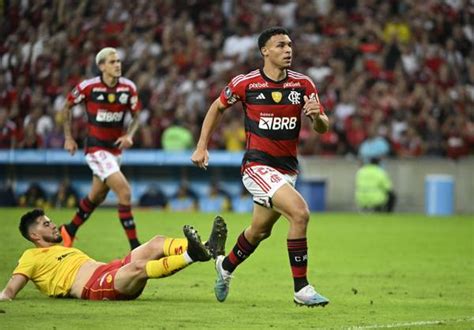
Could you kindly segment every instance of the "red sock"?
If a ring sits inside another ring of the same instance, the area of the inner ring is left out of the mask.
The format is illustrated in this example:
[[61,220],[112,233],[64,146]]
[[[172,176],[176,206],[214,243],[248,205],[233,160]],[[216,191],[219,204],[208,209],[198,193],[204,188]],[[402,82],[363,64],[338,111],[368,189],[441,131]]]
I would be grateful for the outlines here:
[[295,292],[299,291],[302,288],[308,284],[307,277],[307,261],[308,257],[307,248],[307,238],[301,238],[299,239],[287,239],[287,244],[290,262],[292,274],[293,275]]
[[119,218],[130,244],[131,248],[133,249],[140,245],[138,241],[134,219],[131,210],[131,206],[127,205],[119,204],[118,207]]
[[76,232],[81,225],[88,219],[97,206],[97,205],[93,203],[89,200],[87,196],[80,201],[78,209],[72,220],[66,227],[67,230],[70,235],[75,236]]
[[225,259],[223,260],[222,267],[229,272],[233,272],[237,266],[245,260],[249,256],[254,252],[257,246],[252,245],[245,237],[244,232],[242,232],[237,241],[233,249]]

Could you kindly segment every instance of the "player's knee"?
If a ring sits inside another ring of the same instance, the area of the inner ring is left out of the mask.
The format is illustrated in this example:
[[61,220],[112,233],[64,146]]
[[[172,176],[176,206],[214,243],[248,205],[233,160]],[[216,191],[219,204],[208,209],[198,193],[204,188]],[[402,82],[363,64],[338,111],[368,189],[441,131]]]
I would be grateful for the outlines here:
[[163,247],[166,237],[160,235],[156,235],[148,242],[150,245],[151,249],[153,249],[153,251],[158,251],[163,248]]
[[145,260],[134,260],[136,261],[132,261],[128,264],[130,268],[130,272],[134,273],[134,275],[138,275],[144,273],[146,273],[146,265],[147,261]]
[[124,201],[130,201],[131,199],[131,194],[130,187],[127,185],[126,184],[123,188],[119,189],[118,194],[118,196],[119,200]]
[[309,210],[307,206],[304,207],[298,208],[296,208],[291,214],[291,221],[296,225],[302,226],[306,226],[309,222],[310,214]]

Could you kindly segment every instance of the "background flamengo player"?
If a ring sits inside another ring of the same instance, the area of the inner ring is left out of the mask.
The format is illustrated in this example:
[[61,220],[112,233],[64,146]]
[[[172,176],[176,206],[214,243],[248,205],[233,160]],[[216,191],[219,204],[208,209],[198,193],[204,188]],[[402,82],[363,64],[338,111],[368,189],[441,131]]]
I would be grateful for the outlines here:
[[223,115],[223,111],[237,102],[242,102],[245,116],[246,140],[246,149],[241,168],[243,182],[247,190],[253,195],[254,207],[251,225],[240,234],[234,247],[226,257],[220,255],[216,260],[217,279],[215,286],[215,293],[218,301],[224,301],[228,295],[231,275],[235,268],[254,252],[260,242],[270,236],[272,228],[281,215],[289,220],[289,230],[287,238],[287,245],[294,284],[294,300],[297,304],[309,306],[325,306],[330,301],[316,292],[313,286],[307,282],[307,264],[308,258],[306,233],[310,215],[307,203],[294,187],[297,175],[297,147],[302,112],[312,120],[314,130],[319,133],[327,132],[329,126],[328,119],[319,102],[316,87],[309,77],[289,69],[292,59],[292,43],[287,31],[280,27],[273,27],[262,32],[258,39],[258,46],[264,60],[264,66],[245,75],[241,74],[233,78],[210,107],[203,122],[200,138],[195,151],[192,156],[192,160],[198,167],[207,168],[209,157],[207,146],[213,132]]
[[[131,209],[131,193],[129,183],[120,169],[121,155],[122,150],[129,148],[133,145],[133,137],[139,126],[138,115],[140,108],[135,83],[121,76],[121,62],[115,49],[108,47],[98,52],[96,56],[96,63],[102,74],[95,78],[84,80],[69,93],[64,109],[65,117],[64,127],[65,141],[64,148],[73,155],[76,151],[78,146],[71,133],[71,110],[73,106],[84,102],[88,119],[88,135],[84,150],[87,163],[93,174],[92,184],[89,194],[81,200],[77,212],[70,223],[60,227],[65,246],[72,246],[74,238],[78,229],[90,216],[94,209],[104,201],[110,189],[114,191],[118,199],[118,215],[132,249],[140,245],[136,232],[135,224]],[[128,110],[132,113],[133,119],[125,134],[123,130],[125,114]]]

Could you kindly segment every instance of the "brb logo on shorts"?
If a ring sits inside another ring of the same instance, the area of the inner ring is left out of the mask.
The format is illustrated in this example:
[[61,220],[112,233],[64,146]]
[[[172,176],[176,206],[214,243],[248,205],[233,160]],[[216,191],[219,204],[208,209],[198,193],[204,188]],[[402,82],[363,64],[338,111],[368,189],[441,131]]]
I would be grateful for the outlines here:
[[259,121],[259,129],[266,130],[292,130],[296,128],[297,121],[297,117],[261,117]]
[[99,122],[118,122],[122,121],[123,116],[123,112],[110,112],[106,110],[98,110],[96,117],[96,121]]

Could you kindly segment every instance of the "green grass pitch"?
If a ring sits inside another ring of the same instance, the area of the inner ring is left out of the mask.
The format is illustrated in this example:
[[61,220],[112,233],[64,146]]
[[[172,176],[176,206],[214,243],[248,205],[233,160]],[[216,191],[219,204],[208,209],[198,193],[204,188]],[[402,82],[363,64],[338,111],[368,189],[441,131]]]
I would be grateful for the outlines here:
[[[413,214],[369,215],[334,213],[312,214],[308,235],[309,243],[309,280],[332,302],[325,308],[308,308],[295,306],[292,301],[292,283],[286,247],[287,221],[282,218],[276,225],[272,234],[247,261],[236,270],[227,301],[221,304],[215,300],[213,289],[215,276],[212,262],[195,264],[172,277],[149,281],[143,295],[137,301],[121,302],[93,302],[70,299],[52,299],[40,294],[30,282],[13,302],[0,302],[0,329],[174,329],[178,328],[263,329],[275,328],[288,329],[312,328],[327,329],[369,329],[384,328],[407,329],[417,328],[474,329],[474,217],[466,215],[443,218],[432,218]],[[128,245],[114,209],[99,208],[80,231],[76,246],[97,260],[106,261],[124,256],[128,251]],[[199,230],[203,239],[208,237],[214,215],[199,213],[178,213],[136,209],[134,213],[140,238],[143,242],[157,233],[173,237],[182,235],[181,229],[184,224],[192,224]],[[21,209],[0,209],[1,216],[0,237],[0,288],[4,287],[23,250],[31,246],[18,234],[18,218],[27,210]],[[249,223],[250,215],[224,214],[229,230],[227,250],[232,248],[238,235]],[[47,214],[58,224],[69,221],[75,210],[50,210]]]

